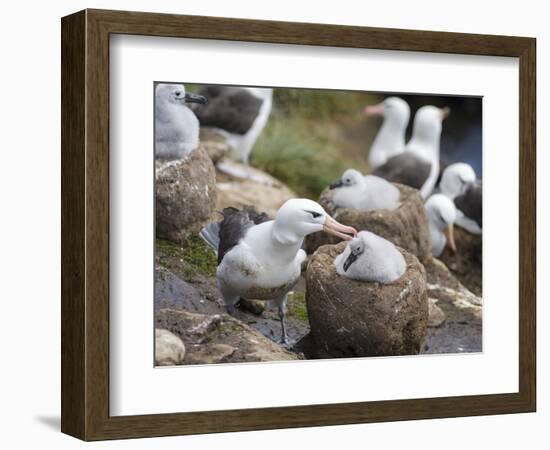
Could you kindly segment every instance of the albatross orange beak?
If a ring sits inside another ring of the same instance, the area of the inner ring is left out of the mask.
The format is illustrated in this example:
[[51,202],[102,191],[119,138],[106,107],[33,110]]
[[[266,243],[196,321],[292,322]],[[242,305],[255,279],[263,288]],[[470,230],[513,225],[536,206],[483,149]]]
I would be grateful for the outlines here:
[[370,116],[380,116],[380,117],[384,116],[384,107],[383,103],[378,103],[380,104],[366,106],[363,111],[365,115]]
[[350,240],[357,235],[357,231],[355,228],[341,224],[331,217],[327,215],[323,229],[326,233],[334,235],[342,239],[346,240]]
[[456,253],[456,247],[454,237],[454,231],[453,224],[451,224],[447,226],[448,227],[444,230],[444,234],[447,240],[447,245],[448,243],[449,247],[453,253]]

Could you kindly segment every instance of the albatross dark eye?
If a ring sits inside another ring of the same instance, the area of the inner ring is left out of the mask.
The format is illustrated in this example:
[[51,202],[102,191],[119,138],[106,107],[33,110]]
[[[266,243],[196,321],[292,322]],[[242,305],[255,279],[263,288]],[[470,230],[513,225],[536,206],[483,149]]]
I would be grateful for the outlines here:
[[313,218],[317,218],[321,216],[323,214],[318,213],[314,211],[305,211],[311,214]]

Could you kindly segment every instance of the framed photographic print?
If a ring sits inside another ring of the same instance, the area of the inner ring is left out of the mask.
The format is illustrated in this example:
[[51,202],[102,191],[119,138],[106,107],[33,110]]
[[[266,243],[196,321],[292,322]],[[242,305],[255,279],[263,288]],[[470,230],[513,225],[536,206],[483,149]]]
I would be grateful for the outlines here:
[[95,10],[87,10],[62,18],[62,431],[85,440],[96,440],[313,426],[536,411],[535,254],[535,39],[528,38]]

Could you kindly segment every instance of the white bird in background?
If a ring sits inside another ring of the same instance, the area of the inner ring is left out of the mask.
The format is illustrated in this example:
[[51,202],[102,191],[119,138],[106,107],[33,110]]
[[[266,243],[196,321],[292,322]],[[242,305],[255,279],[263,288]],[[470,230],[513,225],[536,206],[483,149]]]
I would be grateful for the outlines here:
[[442,127],[442,122],[450,113],[450,108],[438,108],[434,106],[428,105],[422,107],[417,111],[414,119],[412,136],[406,147],[404,152],[391,158],[383,165],[374,170],[373,174],[392,182],[408,185],[419,190],[424,200],[431,194],[435,186],[439,172],[439,164],[440,142]]
[[453,252],[456,252],[454,237],[453,225],[456,219],[456,209],[453,202],[443,194],[434,194],[426,201],[425,206],[427,216],[430,229],[430,233],[432,246],[432,256],[440,256],[447,244]]
[[155,90],[155,153],[157,158],[171,160],[184,158],[197,148],[199,143],[199,122],[196,116],[185,104],[190,103],[206,103],[207,99],[205,97],[186,92],[184,84],[173,84],[159,83]]
[[264,300],[269,300],[278,307],[279,316],[281,320],[282,342],[288,343],[284,319],[287,295],[300,277],[302,263],[306,258],[306,253],[301,248],[305,236],[318,231],[323,231],[348,240],[357,234],[356,229],[341,224],[328,215],[320,205],[308,199],[290,199],[284,203],[278,211],[274,220],[269,220],[265,214],[259,214],[251,208],[240,210],[233,208],[226,208],[223,212],[224,220],[211,223],[201,230],[200,236],[218,253],[217,283],[228,311],[231,315],[240,297]]
[[473,234],[482,234],[482,189],[481,180],[476,180],[476,175],[473,169],[469,164],[463,163],[455,163],[448,166],[443,172],[439,186],[440,192],[454,202],[457,212],[456,224]]
[[231,151],[231,156],[248,166],[251,151],[267,122],[272,108],[273,89],[269,88],[235,87],[210,85],[201,90],[200,94],[206,96],[210,102],[206,105],[194,108],[202,127],[212,127],[226,138]]
[[367,211],[377,209],[396,209],[400,204],[400,194],[399,190],[396,186],[382,178],[372,175],[363,176],[360,172],[354,169],[348,169],[343,174],[340,180],[330,185],[330,189],[334,191],[333,200],[335,206],[345,208],[350,208],[362,211]]
[[350,241],[343,252],[335,258],[334,264],[339,275],[359,281],[376,282],[387,284],[394,282],[404,274],[406,269],[406,262],[404,257],[401,252],[397,249],[393,243],[369,231],[360,231],[356,237]]
[[368,160],[369,167],[371,171],[384,164],[388,159],[401,153],[405,150],[405,134],[410,116],[410,107],[406,101],[398,97],[388,97],[382,102],[376,105],[370,105],[365,107],[364,112],[367,116],[379,116],[383,117],[383,122],[373,142],[369,151]]

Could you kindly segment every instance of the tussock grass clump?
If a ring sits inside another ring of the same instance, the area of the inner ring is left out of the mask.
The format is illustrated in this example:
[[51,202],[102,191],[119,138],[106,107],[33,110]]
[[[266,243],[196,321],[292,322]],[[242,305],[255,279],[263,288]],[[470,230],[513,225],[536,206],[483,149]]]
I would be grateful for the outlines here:
[[366,104],[375,102],[379,99],[369,94],[357,92],[275,88],[274,93],[274,103],[270,120],[256,144],[251,156],[252,165],[269,173],[284,182],[299,195],[315,199],[326,186],[340,177],[344,170],[351,167],[366,171],[366,156],[373,134],[371,128],[374,122],[367,123],[361,111]]

